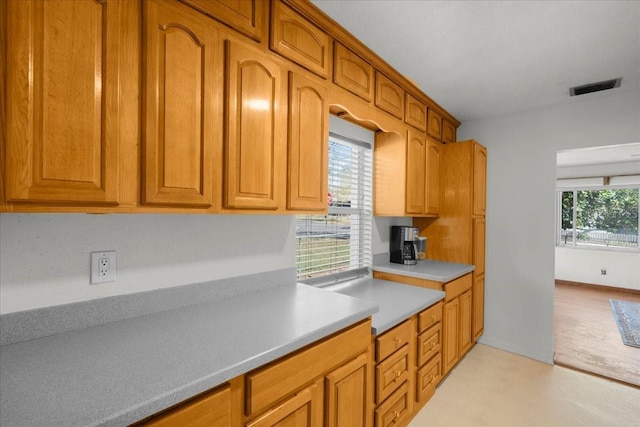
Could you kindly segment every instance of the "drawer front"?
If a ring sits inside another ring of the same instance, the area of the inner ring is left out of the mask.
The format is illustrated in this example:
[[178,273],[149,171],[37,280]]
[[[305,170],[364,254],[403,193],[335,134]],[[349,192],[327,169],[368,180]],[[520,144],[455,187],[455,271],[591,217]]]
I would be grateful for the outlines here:
[[444,303],[440,302],[418,314],[418,331],[419,333],[423,332],[442,320],[442,307]]
[[196,398],[192,399],[146,421],[135,425],[137,427],[167,427],[188,425],[196,427],[200,426],[219,427],[229,427],[231,424],[231,395],[230,386],[227,385],[212,392],[206,393]]
[[442,334],[441,324],[439,323],[423,333],[418,337],[417,360],[417,366],[421,366],[434,356],[435,354],[440,352],[442,340],[441,332]]
[[441,378],[441,358],[439,354],[431,360],[424,366],[418,370],[416,380],[416,402],[423,402],[430,397],[434,393],[435,389]]
[[371,343],[371,324],[369,320],[358,324],[319,343],[311,346],[291,356],[281,359],[247,374],[245,378],[246,402],[245,415],[250,416],[265,409],[280,399],[294,392],[312,379],[320,376],[335,368],[351,358],[367,350]]
[[375,414],[375,427],[390,427],[402,425],[406,422],[410,409],[408,391],[408,383],[405,382],[392,396],[376,409]]
[[444,290],[446,294],[445,300],[448,301],[454,298],[470,289],[472,285],[472,275],[473,274],[469,273],[461,277],[445,284],[444,286]]
[[382,402],[391,394],[403,383],[409,379],[409,346],[405,345],[391,356],[376,366],[376,403]]
[[411,321],[405,321],[405,322],[388,331],[376,339],[376,362],[380,362],[397,350],[409,342],[411,335]]

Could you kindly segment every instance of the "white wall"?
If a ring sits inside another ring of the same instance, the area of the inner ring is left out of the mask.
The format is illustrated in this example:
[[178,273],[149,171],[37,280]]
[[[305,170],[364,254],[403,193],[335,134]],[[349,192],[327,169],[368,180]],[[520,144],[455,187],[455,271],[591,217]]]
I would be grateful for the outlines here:
[[[36,308],[206,281],[294,267],[295,239],[295,222],[293,216],[170,215],[152,214],[139,215],[29,214],[0,214],[0,310],[2,314]],[[117,250],[117,280],[113,283],[90,285],[90,251]]]
[[[555,252],[555,279],[584,283],[640,290],[640,253],[636,252],[610,251],[605,251],[593,249],[583,249],[556,247]],[[607,270],[607,275],[600,274],[603,268]]]
[[[272,216],[262,215],[202,215],[122,214],[100,215],[70,214],[0,214],[0,314],[132,293],[295,267],[295,217],[291,215]],[[117,250],[117,280],[113,283],[90,285],[90,251]],[[389,243],[389,225],[411,225],[411,218],[375,218],[373,225],[373,253],[387,252]],[[349,136],[373,141],[373,132],[352,125],[341,128],[332,121],[332,129],[336,126]]]
[[496,118],[463,123],[457,132],[460,140],[474,138],[488,148],[486,303],[485,310],[485,333],[480,342],[550,363],[553,359],[553,305],[554,283],[554,229],[556,154],[558,150],[636,142],[640,142],[640,90],[629,92],[614,92],[591,94],[570,101],[565,105]]

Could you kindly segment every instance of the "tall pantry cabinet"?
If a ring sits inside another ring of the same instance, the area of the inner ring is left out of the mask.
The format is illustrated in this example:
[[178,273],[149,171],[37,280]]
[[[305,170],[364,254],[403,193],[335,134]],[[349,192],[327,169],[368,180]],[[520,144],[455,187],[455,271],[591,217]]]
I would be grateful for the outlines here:
[[[486,212],[486,187],[487,149],[474,140],[459,142],[443,144],[441,152],[441,199],[440,214],[439,218],[414,218],[413,223],[420,228],[420,235],[427,237],[427,257],[431,259],[476,265],[472,275],[471,304],[471,338],[474,343],[482,335],[484,328],[484,299]],[[465,336],[467,330],[456,332]],[[461,310],[463,317],[467,315],[466,310]],[[463,325],[469,323],[465,321],[459,324]],[[446,342],[447,330],[444,334]]]

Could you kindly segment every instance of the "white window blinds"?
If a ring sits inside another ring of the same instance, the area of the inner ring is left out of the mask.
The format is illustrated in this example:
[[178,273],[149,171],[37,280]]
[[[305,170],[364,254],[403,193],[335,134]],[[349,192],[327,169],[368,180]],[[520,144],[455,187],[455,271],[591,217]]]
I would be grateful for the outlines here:
[[296,263],[298,280],[322,277],[326,279],[313,280],[314,283],[335,281],[339,277],[362,274],[362,269],[371,267],[372,178],[372,151],[369,143],[354,140],[331,133],[329,138],[328,175],[328,215],[298,215],[296,225]]

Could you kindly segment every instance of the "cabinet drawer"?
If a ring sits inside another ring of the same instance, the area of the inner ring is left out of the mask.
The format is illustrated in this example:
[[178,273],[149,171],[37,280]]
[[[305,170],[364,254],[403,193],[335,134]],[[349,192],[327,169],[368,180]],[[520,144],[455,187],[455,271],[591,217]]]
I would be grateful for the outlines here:
[[444,286],[444,290],[446,294],[445,300],[448,301],[454,298],[468,290],[471,289],[472,283],[472,274],[470,273],[466,275],[445,284]]
[[440,302],[419,313],[418,318],[418,333],[422,332],[426,330],[437,323],[441,321],[442,317],[442,305],[444,303]]
[[250,373],[246,375],[246,415],[250,416],[268,407],[280,399],[294,392],[301,387],[311,379],[316,378],[342,364],[347,360],[367,350],[371,342],[371,323],[367,320],[306,349]]
[[375,427],[391,427],[404,424],[409,414],[409,408],[408,383],[405,382],[392,396],[376,409],[375,414]]
[[165,412],[151,418],[144,422],[134,425],[137,427],[166,427],[187,425],[196,427],[200,426],[221,427],[227,427],[231,425],[231,396],[230,385],[226,386],[204,394],[177,406]]
[[441,324],[438,323],[428,330],[419,335],[417,349],[417,366],[421,366],[436,354],[440,352],[442,340],[441,332],[442,334]]
[[380,362],[397,350],[409,342],[411,335],[411,325],[410,321],[406,321],[385,333],[376,339],[376,362]]
[[404,382],[408,380],[409,376],[409,346],[405,345],[391,356],[376,366],[376,404],[383,401]]
[[322,426],[323,418],[322,410],[323,402],[322,381],[317,382],[299,392],[281,404],[271,410],[256,420],[246,424],[246,427],[271,427],[289,425],[297,425]]
[[430,397],[434,393],[436,385],[438,384],[441,378],[441,358],[439,353],[424,366],[418,370],[416,378],[416,402],[423,402]]

